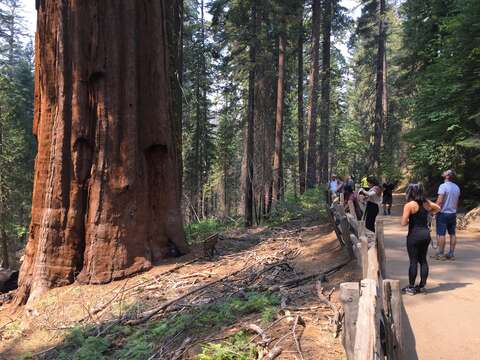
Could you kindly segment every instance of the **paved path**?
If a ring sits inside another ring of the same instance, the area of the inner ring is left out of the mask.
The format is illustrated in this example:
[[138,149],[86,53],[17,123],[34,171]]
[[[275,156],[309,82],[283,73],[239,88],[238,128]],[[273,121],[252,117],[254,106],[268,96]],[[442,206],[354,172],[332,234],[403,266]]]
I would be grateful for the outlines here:
[[[416,347],[419,360],[480,360],[480,236],[474,233],[460,232],[458,241],[455,261],[440,261],[429,259],[430,269],[430,274],[427,286],[429,292],[425,295],[403,296],[407,316],[415,337],[415,341],[411,341],[411,347]],[[396,206],[394,210],[394,216],[384,217],[387,266],[387,278],[400,279],[402,287],[408,284],[407,272],[408,268],[408,259],[405,242],[406,228],[400,226],[400,206]],[[413,355],[409,355],[408,360],[418,358]],[[430,247],[429,254],[433,254],[434,250]]]

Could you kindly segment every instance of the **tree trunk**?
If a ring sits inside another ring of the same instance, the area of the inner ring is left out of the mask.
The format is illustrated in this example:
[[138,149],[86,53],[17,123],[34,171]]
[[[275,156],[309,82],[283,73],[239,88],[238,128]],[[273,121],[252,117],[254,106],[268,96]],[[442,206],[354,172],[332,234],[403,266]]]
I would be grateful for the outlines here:
[[311,57],[312,61],[309,79],[309,105],[307,117],[307,126],[309,130],[308,137],[307,175],[306,182],[306,187],[309,189],[315,187],[316,183],[316,164],[317,158],[316,154],[317,148],[316,144],[317,132],[317,115],[318,93],[319,56],[320,24],[321,11],[320,0],[313,0],[312,11],[312,50]]
[[386,66],[385,49],[386,38],[385,17],[385,0],[379,0],[378,21],[379,27],[378,46],[376,72],[376,96],[375,107],[374,130],[374,140],[371,157],[371,170],[378,175],[380,166],[381,150],[383,126],[385,120],[386,100],[386,93],[385,88],[386,84],[385,79],[386,75],[384,71]]
[[1,257],[2,263],[1,267],[5,268],[6,269],[10,268],[9,256],[8,237],[6,231],[3,229],[1,229],[0,234],[1,239],[0,242],[1,249],[2,253]]
[[[244,144],[245,152],[244,150],[246,171],[244,184],[245,184],[244,192],[245,194],[244,206],[245,226],[250,227],[253,223],[253,170],[254,132],[254,114],[255,108],[254,104],[255,98],[255,74],[256,52],[256,41],[255,36],[252,36],[249,52],[250,67],[249,71],[248,88],[248,98],[247,113],[246,134]],[[256,0],[254,0],[252,6],[250,24],[250,34],[256,34],[257,17]]]
[[332,0],[323,0],[323,22],[322,27],[323,31],[322,54],[322,73],[321,96],[321,115],[320,138],[319,154],[320,160],[320,182],[324,184],[328,183],[329,173],[328,175],[329,165],[329,146],[330,114],[330,86],[331,72],[330,61],[331,43],[330,39],[331,33],[332,9]]
[[299,31],[297,47],[297,54],[298,58],[297,69],[297,84],[298,124],[298,164],[299,186],[299,190],[300,194],[303,194],[305,190],[305,150],[304,127],[304,88],[303,84],[304,80],[304,70],[303,51],[304,33],[303,18],[304,6],[303,1],[300,7],[299,24]]
[[149,269],[158,260],[189,250],[184,238],[180,202],[181,192],[180,173],[181,159],[179,146],[181,106],[178,77],[181,40],[181,1],[165,0],[145,3],[108,0],[97,2],[73,0],[69,2],[40,1],[38,6],[36,49],[34,133],[38,141],[30,232],[20,276],[17,305],[36,297],[48,288],[71,283],[79,272],[77,280],[82,283],[103,283]]
[[272,199],[273,205],[281,198],[283,185],[282,182],[282,152],[283,130],[284,92],[285,70],[286,35],[282,30],[279,34],[279,43],[278,48],[279,52],[278,59],[277,98],[275,132],[275,147],[273,165],[273,180]]

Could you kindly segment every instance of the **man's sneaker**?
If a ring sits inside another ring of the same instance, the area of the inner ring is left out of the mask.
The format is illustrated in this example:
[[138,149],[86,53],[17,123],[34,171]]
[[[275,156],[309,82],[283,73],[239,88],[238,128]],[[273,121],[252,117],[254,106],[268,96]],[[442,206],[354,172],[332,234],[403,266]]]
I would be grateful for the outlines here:
[[455,260],[455,257],[453,253],[450,252],[444,257],[448,260]]
[[447,259],[445,255],[440,253],[436,253],[438,254],[432,255],[431,254],[430,258],[442,261]]
[[410,286],[407,286],[401,289],[402,293],[409,295],[415,295],[417,293],[415,288]]
[[426,294],[426,292],[427,292],[425,287],[424,286],[420,286],[419,285],[415,286],[415,289],[416,293]]

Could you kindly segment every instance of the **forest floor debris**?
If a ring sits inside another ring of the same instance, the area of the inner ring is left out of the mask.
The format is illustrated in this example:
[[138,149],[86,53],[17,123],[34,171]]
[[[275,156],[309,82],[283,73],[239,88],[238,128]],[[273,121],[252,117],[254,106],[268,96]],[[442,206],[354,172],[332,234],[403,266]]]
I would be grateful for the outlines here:
[[347,262],[348,258],[328,226],[319,224],[319,220],[306,218],[270,228],[261,226],[250,230],[231,230],[218,237],[217,254],[211,258],[203,257],[204,251],[200,245],[189,255],[159,265],[148,272],[131,278],[100,286],[73,285],[51,290],[37,302],[15,315],[9,315],[6,308],[0,312],[0,358],[5,359],[75,359],[190,359],[210,360],[223,359],[319,359],[341,359],[345,356],[338,337],[339,315],[339,301],[334,290],[341,282],[356,280],[356,264]]

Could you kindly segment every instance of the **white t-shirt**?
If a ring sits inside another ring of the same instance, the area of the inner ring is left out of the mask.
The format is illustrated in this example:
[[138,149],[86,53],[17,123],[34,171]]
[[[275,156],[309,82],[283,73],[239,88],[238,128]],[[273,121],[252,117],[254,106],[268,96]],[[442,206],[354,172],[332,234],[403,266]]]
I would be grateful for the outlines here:
[[439,186],[438,195],[443,195],[443,202],[441,208],[441,213],[451,213],[453,214],[457,212],[458,201],[460,194],[460,188],[454,183],[450,181],[446,181]]
[[330,180],[330,184],[329,187],[331,192],[335,193],[337,190],[337,185],[338,185],[336,180],[332,180],[331,182]]
[[368,196],[368,201],[376,204],[379,205],[381,204],[382,200],[381,191],[380,194],[375,190],[378,190],[378,186],[374,186],[368,191],[363,192]]

